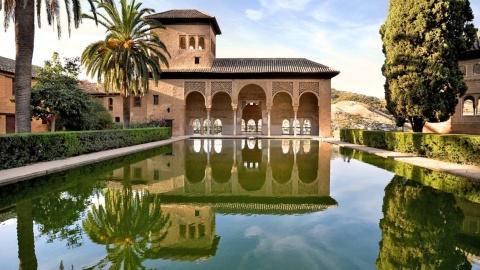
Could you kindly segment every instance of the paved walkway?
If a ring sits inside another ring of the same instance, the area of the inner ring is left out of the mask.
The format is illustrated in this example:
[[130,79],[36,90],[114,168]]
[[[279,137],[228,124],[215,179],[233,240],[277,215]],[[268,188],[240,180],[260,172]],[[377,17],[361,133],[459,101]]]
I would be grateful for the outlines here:
[[[153,148],[192,137],[190,136],[177,136],[170,139],[156,142],[93,153],[72,157],[65,159],[38,163],[21,167],[4,170],[0,170],[0,186],[9,184],[53,173],[102,161]],[[403,162],[435,170],[474,179],[480,179],[480,167],[456,164],[414,156],[415,155],[389,151],[343,142],[336,139],[324,138],[303,137],[299,136],[295,137],[291,136],[273,137],[257,136],[252,137],[291,139],[289,138],[306,139],[314,139],[362,151]],[[206,137],[202,136],[201,139],[212,138],[233,138],[233,136],[218,136]],[[243,138],[247,136],[238,136],[235,138]]]
[[384,150],[344,142],[337,139],[321,139],[320,140],[341,146],[362,151],[379,156],[392,159],[396,161],[402,162],[418,166],[459,176],[475,179],[480,179],[480,167],[469,165],[464,165],[446,162],[441,161],[422,157],[418,157],[411,154],[409,154]]

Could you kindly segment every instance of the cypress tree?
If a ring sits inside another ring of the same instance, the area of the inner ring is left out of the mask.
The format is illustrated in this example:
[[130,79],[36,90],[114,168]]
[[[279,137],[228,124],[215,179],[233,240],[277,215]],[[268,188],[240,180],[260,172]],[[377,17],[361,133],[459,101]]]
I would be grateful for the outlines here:
[[380,27],[380,32],[383,43],[383,51],[386,58],[382,68],[382,72],[386,79],[384,87],[387,108],[398,121],[410,121],[414,132],[422,132],[423,127],[426,122],[440,122],[448,120],[455,110],[459,97],[463,95],[467,89],[462,73],[458,65],[459,54],[471,47],[476,37],[476,30],[473,25],[473,14],[468,0],[390,0],[388,16],[385,23]]

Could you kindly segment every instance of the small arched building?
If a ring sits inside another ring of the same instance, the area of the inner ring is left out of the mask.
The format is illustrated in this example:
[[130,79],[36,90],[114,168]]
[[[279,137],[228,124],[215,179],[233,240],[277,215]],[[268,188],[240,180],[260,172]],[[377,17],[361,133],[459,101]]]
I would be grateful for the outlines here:
[[[169,68],[164,67],[158,87],[152,84],[151,89],[145,96],[132,97],[131,112],[131,122],[137,122],[164,119],[173,126],[173,135],[214,134],[234,135],[247,134],[280,135],[284,134],[297,135],[315,135],[323,137],[331,137],[331,78],[340,73],[326,66],[307,59],[300,58],[216,58],[216,37],[222,33],[215,17],[197,10],[172,10],[148,16],[161,22],[166,28],[156,30],[170,53]],[[107,96],[103,95],[102,99],[116,121],[122,122],[122,102],[120,96]]]

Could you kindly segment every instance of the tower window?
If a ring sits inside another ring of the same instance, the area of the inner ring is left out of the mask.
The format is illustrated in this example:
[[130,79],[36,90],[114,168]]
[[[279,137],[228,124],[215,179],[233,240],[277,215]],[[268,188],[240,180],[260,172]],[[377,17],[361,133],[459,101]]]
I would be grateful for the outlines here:
[[113,111],[113,98],[109,98],[108,101],[108,109],[109,111]]
[[189,49],[195,49],[195,36],[194,38],[193,36],[189,38]]
[[199,64],[200,62],[200,57],[195,57],[195,64]]
[[182,49],[186,49],[187,45],[186,47],[186,37],[184,36],[180,36],[179,43],[179,48]]
[[201,50],[203,50],[205,47],[205,41],[204,37],[199,37],[198,45],[198,49]]
[[153,104],[155,105],[159,105],[159,96],[157,95],[153,95]]
[[115,122],[118,122],[116,123],[120,122],[120,117],[115,117]]

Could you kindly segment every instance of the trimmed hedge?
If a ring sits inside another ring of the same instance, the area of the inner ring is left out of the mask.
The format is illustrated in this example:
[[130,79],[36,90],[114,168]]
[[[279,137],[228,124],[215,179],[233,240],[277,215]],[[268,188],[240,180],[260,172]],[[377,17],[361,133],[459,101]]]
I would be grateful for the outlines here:
[[171,137],[171,128],[166,127],[160,128],[125,129],[119,130],[93,131],[67,132],[41,133],[25,133],[0,136],[0,169],[5,169],[18,167],[38,162],[62,159],[72,156],[118,148],[167,139]]
[[340,149],[340,155],[351,157],[365,163],[367,163],[394,173],[397,175],[407,178],[422,184],[423,185],[432,187],[435,189],[454,194],[456,196],[464,198],[475,203],[480,203],[480,183],[477,181],[468,181],[467,178],[446,173],[432,170],[425,168],[402,162],[398,162],[392,159],[385,158],[364,152],[348,148],[342,147]]
[[392,132],[376,131],[345,129],[340,130],[340,139],[343,141],[396,152],[411,153],[416,155],[454,163],[463,164],[480,165],[480,136],[476,135],[457,135],[449,134],[447,135],[441,134],[403,132]]

